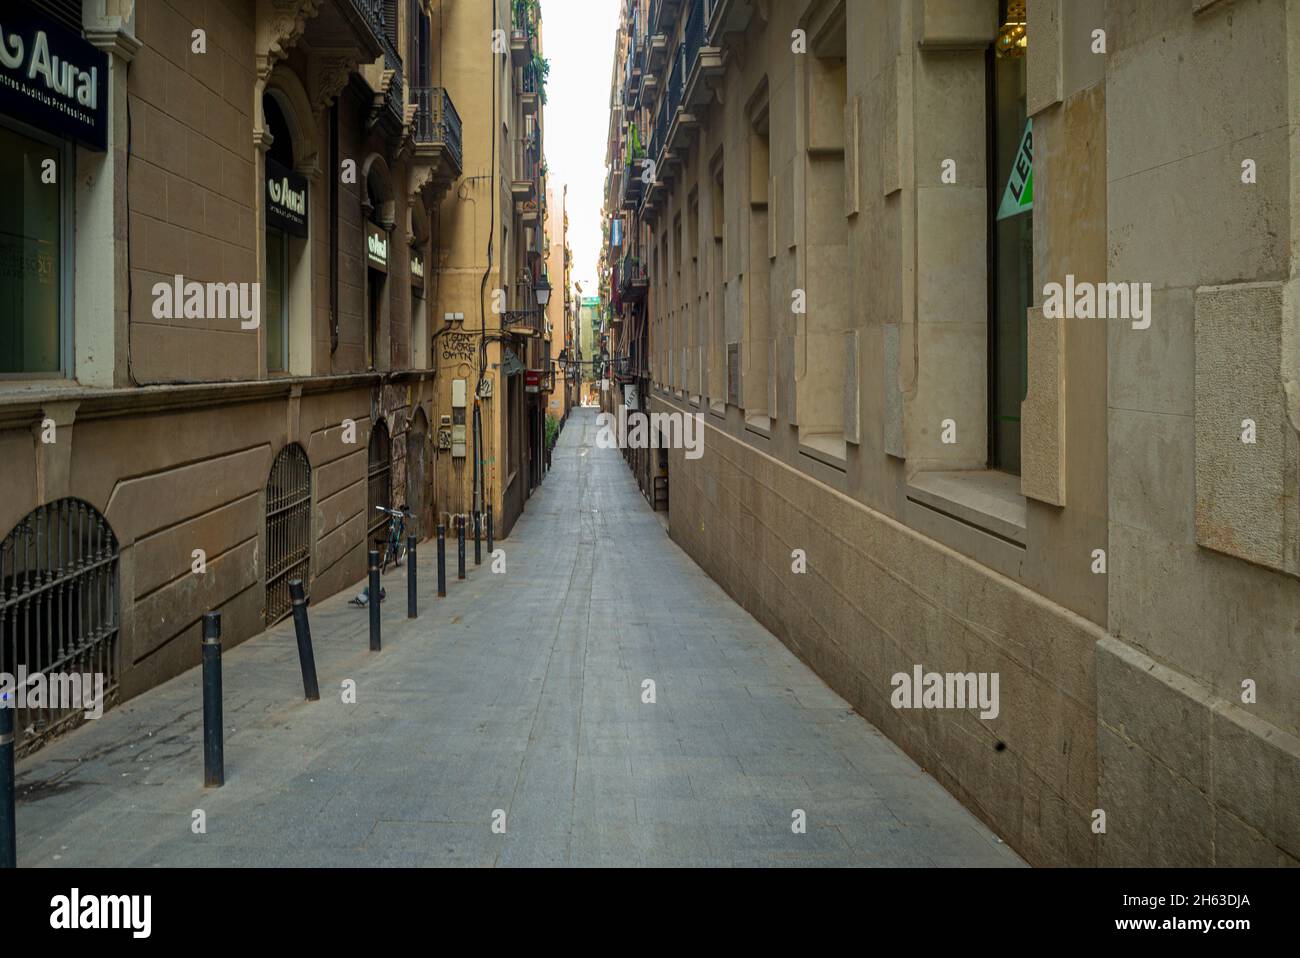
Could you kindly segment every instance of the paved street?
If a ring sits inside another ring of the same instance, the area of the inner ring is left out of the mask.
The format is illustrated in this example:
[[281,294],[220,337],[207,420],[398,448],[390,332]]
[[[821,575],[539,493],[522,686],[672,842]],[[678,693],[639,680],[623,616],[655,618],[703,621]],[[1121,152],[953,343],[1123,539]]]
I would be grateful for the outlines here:
[[[311,608],[322,701],[304,704],[290,622],[225,654],[226,787],[203,790],[199,672],[194,670],[129,702],[19,764],[19,865],[93,865],[473,865],[1019,865],[1020,859],[731,600],[670,541],[616,451],[595,449],[595,412],[581,409],[573,414],[556,451],[553,470],[505,544],[506,574],[470,566],[469,582],[455,582],[454,543],[449,551],[449,598],[435,599],[433,544],[420,551],[422,617],[407,624],[403,570],[386,577],[384,651],[368,653],[366,612],[345,604],[360,587]],[[806,811],[807,834],[791,833],[794,809]],[[658,701],[642,704],[642,682],[653,679]],[[344,704],[340,688],[355,680],[357,704]],[[206,834],[192,833],[193,813],[206,814]],[[504,812],[505,834],[493,833],[495,811]]]

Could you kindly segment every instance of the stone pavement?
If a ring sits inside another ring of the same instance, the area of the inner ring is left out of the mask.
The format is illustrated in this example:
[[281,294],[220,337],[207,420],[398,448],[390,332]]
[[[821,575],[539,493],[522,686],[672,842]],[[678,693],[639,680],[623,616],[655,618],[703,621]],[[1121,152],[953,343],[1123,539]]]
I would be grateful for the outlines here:
[[[745,865],[978,866],[1023,864],[1015,854],[728,597],[669,539],[616,451],[597,449],[594,410],[572,415],[555,453],[552,471],[505,543],[506,574],[471,565],[468,582],[456,582],[454,540],[449,544],[449,598],[435,599],[433,544],[421,548],[421,618],[405,620],[404,569],[385,577],[384,650],[368,652],[366,611],[345,604],[361,585],[310,609],[322,700],[304,703],[290,620],[224,654],[226,787],[202,788],[201,695],[197,669],[118,707],[19,764],[18,857],[23,866]],[[656,682],[657,703],[642,704],[644,679]],[[791,830],[794,809],[806,811],[806,835]],[[344,704],[340,688],[355,680],[357,704]],[[207,834],[192,833],[192,815],[206,814]],[[496,811],[505,813],[505,834],[492,831]]]

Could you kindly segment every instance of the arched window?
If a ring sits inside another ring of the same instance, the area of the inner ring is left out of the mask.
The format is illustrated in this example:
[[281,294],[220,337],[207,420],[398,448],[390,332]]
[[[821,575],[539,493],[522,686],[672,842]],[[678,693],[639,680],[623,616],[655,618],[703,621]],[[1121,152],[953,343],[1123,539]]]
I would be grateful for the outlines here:
[[383,538],[387,516],[378,511],[378,507],[391,508],[391,456],[389,431],[384,420],[380,419],[374,423],[369,440],[368,453],[367,544]]
[[310,564],[312,541],[311,468],[306,452],[300,444],[292,443],[283,448],[274,461],[266,488],[266,594],[265,617],[267,624],[272,624],[292,610],[288,584],[295,579],[302,579],[305,589],[310,590]]
[[261,124],[265,139],[263,199],[264,221],[263,305],[262,330],[266,367],[269,375],[288,373],[306,375],[311,372],[312,284],[311,255],[311,179],[319,168],[319,141],[313,104],[299,78],[283,62],[271,72],[261,102]]
[[[40,706],[19,708],[15,717],[20,753],[27,754],[57,732],[78,723],[87,711],[93,711],[93,696],[102,692],[104,707],[115,698],[119,675],[119,545],[106,519],[92,505],[70,497],[38,507],[17,524],[0,543],[0,672],[15,676],[21,668],[28,678],[44,676],[45,695]],[[82,702],[72,705],[64,698],[75,688]],[[58,677],[59,699],[55,702],[53,684]]]

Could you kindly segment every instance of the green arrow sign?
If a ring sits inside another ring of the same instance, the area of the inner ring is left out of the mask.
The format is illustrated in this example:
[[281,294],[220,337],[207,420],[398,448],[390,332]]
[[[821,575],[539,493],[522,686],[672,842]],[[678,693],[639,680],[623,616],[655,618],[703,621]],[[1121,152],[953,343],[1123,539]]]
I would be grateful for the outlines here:
[[1033,208],[1033,161],[1032,117],[1026,120],[1025,130],[1012,167],[997,217],[999,221],[1028,211]]

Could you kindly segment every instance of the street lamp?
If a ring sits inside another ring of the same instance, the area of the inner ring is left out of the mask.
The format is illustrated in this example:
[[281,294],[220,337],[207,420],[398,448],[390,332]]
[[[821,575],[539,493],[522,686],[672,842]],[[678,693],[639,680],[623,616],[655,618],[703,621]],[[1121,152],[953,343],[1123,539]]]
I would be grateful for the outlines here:
[[548,303],[552,288],[546,276],[543,276],[535,286],[536,299],[539,306],[545,308]]

